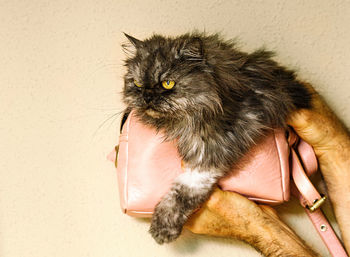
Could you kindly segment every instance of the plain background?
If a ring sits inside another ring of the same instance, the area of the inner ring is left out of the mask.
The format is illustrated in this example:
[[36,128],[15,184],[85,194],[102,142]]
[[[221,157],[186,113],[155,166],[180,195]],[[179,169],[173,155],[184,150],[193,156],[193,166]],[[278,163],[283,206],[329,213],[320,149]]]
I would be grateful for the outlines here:
[[[169,35],[176,35],[197,29],[201,31],[220,32],[227,38],[239,37],[241,48],[249,52],[263,45],[277,52],[276,60],[287,66],[297,70],[300,78],[312,83],[346,124],[350,126],[350,50],[350,1],[309,0],[279,1],[242,0],[238,1],[205,1],[195,0],[120,1],[100,0],[34,1],[0,0],[0,228],[0,257],[53,257],[58,256],[77,257],[202,256],[260,256],[253,248],[234,240],[197,236],[187,231],[177,242],[159,247],[147,232],[149,224],[147,220],[134,219],[120,213],[116,175],[113,164],[106,161],[106,156],[117,142],[119,121],[118,112],[122,110],[121,97],[124,55],[120,46],[125,40],[123,31],[141,39],[150,36],[153,32]],[[329,256],[306,216],[294,201],[278,208],[284,220],[296,230],[299,235],[325,256]],[[329,217],[333,220],[330,210],[326,208]]]

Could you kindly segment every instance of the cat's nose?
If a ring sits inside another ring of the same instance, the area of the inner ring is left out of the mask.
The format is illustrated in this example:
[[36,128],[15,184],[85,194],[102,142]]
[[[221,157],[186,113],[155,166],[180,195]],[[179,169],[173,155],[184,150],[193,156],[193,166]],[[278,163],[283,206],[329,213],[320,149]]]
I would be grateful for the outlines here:
[[145,94],[144,96],[144,100],[148,105],[152,100],[152,96],[150,95]]
[[154,94],[153,90],[148,88],[145,88],[143,92],[143,97],[146,104],[148,104],[153,100]]

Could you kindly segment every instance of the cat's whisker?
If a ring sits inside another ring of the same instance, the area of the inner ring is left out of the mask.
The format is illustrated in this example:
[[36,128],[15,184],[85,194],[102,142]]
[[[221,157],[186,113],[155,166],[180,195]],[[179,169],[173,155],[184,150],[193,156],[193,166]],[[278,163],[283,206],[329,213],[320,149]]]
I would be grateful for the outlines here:
[[[125,111],[123,110],[124,111],[120,111],[115,113],[111,115],[101,123],[98,127],[94,132],[92,136],[94,138],[95,138],[97,134],[103,127],[106,123],[112,119],[113,119],[112,122],[113,124],[117,118]],[[110,124],[108,128],[109,129],[112,124]]]

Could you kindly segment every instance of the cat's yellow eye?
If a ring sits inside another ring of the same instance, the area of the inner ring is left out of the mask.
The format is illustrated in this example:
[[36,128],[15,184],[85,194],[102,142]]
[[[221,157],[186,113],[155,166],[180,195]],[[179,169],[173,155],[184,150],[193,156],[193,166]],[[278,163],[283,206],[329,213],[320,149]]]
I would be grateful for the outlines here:
[[134,81],[134,85],[138,87],[142,87],[143,85],[135,80]]
[[169,80],[165,80],[167,81],[162,81],[162,86],[166,89],[170,90],[171,89],[175,86],[175,81]]

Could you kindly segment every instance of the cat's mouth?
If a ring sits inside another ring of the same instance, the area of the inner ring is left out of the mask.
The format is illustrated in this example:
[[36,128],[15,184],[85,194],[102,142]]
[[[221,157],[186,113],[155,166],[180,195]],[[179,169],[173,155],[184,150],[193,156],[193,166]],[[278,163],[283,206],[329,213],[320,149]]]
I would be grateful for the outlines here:
[[147,115],[153,118],[159,118],[161,117],[161,113],[152,109],[147,109],[145,112]]

